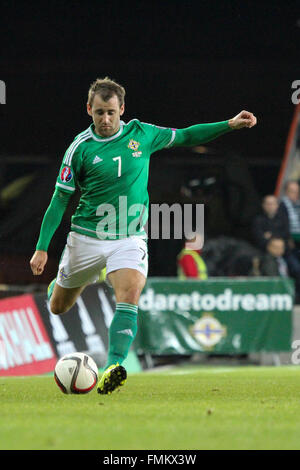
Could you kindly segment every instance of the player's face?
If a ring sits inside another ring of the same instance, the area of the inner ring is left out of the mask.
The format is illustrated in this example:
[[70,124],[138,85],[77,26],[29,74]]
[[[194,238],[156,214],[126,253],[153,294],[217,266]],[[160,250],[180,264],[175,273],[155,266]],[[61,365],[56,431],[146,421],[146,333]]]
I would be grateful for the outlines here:
[[113,95],[107,102],[103,100],[100,95],[96,94],[91,107],[88,103],[87,106],[87,112],[92,118],[95,126],[95,130],[97,134],[103,137],[107,137],[111,136],[116,133],[119,129],[120,125],[120,118],[124,112],[124,103],[121,107],[117,95]]

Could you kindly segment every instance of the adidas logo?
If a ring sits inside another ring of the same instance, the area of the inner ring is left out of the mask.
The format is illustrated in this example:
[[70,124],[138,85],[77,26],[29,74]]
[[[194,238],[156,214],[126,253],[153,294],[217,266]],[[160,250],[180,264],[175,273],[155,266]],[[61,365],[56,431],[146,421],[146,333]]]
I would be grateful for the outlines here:
[[125,334],[132,337],[134,336],[132,330],[130,329],[126,329],[118,331],[118,333],[123,334]]
[[102,161],[104,160],[96,155],[93,161],[93,164],[95,164]]

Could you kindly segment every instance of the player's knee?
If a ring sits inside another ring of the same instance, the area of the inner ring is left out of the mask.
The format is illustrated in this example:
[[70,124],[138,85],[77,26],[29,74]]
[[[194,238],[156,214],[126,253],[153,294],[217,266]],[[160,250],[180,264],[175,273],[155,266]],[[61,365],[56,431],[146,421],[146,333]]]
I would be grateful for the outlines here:
[[58,301],[50,301],[50,309],[52,314],[59,315],[65,313],[69,310],[70,307],[63,303]]
[[117,298],[119,302],[123,302],[131,304],[138,304],[139,299],[141,292],[141,287],[136,285],[132,285],[121,291],[117,297]]

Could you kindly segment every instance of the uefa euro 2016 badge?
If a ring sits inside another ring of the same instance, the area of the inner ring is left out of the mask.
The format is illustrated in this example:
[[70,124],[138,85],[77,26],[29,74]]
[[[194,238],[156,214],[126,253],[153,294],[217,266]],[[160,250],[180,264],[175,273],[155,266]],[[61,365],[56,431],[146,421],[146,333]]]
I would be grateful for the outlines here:
[[60,177],[62,182],[69,182],[73,177],[72,172],[70,168],[71,167],[64,167],[61,172],[61,173]]

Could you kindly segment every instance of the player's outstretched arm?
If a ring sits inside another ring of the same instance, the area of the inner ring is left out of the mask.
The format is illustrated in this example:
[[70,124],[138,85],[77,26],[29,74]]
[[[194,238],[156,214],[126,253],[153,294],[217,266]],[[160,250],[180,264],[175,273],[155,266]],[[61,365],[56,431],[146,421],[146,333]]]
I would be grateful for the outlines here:
[[233,118],[225,121],[210,123],[198,124],[182,129],[176,129],[176,133],[175,138],[172,144],[172,147],[181,146],[194,146],[203,144],[209,142],[230,131],[247,127],[249,128],[255,126],[257,121],[255,116],[251,113],[247,111],[242,111]]
[[41,275],[43,272],[48,259],[47,250],[53,236],[60,223],[69,201],[72,194],[67,193],[56,188],[48,208],[44,216],[41,228],[39,239],[36,247],[36,251],[30,261],[31,269],[34,275]]

